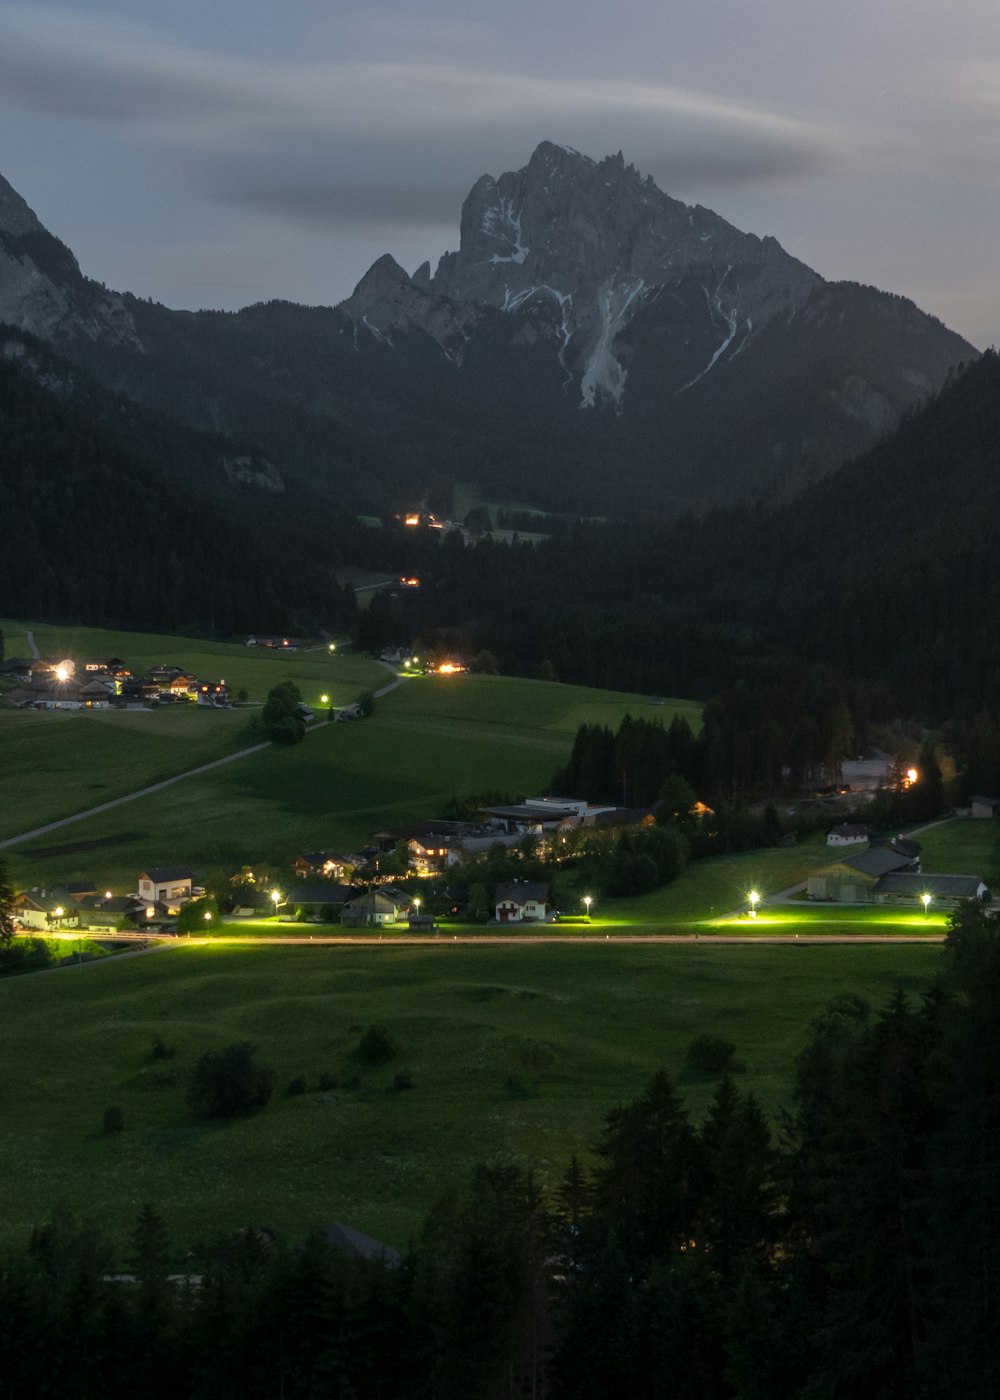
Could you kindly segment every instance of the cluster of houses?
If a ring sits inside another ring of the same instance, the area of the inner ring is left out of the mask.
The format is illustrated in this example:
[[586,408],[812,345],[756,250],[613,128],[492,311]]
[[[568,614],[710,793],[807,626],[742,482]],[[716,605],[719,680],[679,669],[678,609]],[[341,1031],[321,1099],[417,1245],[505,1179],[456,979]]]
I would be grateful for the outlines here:
[[12,658],[0,663],[0,678],[14,684],[5,694],[6,703],[11,707],[54,710],[109,709],[112,705],[131,706],[181,702],[213,707],[229,707],[229,690],[224,680],[204,680],[176,665],[157,665],[135,676],[120,657],[88,658],[79,663],[72,659]]
[[827,847],[852,851],[814,871],[806,882],[806,897],[818,901],[842,903],[929,905],[952,908],[968,898],[983,902],[990,898],[988,887],[979,876],[951,874],[926,875],[921,872],[922,848],[918,842],[902,836],[873,839],[867,827],[856,824],[842,824],[831,829],[827,837]]
[[80,880],[61,883],[46,889],[35,888],[15,894],[13,911],[16,922],[25,930],[44,931],[67,929],[113,931],[122,926],[144,928],[152,932],[170,931],[174,928],[177,915],[185,904],[205,894],[205,888],[195,885],[192,869],[182,866],[149,867],[139,873],[136,890],[126,895],[116,895],[109,889],[100,892],[92,881]]

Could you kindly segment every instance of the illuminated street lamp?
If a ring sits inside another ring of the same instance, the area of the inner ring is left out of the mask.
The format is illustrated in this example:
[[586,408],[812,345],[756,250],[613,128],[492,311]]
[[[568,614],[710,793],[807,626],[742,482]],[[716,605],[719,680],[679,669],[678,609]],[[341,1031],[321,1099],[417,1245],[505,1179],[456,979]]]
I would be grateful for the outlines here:
[[329,695],[324,693],[320,698],[322,705],[329,705]]
[[65,910],[62,906],[58,906],[53,910],[53,915],[56,921],[57,927],[58,927],[65,914]]
[[273,902],[274,908],[274,914],[277,918],[278,907],[282,899],[282,895],[279,889],[273,889],[270,893],[270,897]]
[[332,654],[336,649],[336,644],[331,642],[328,646],[328,652]]
[[590,920],[590,910],[593,901],[591,895],[585,895],[583,898],[583,902],[585,906],[586,916]]
[[109,889],[105,891],[105,899],[111,899],[113,896],[113,892]]
[[761,897],[759,893],[756,889],[751,889],[748,893],[747,897],[750,907],[749,914],[752,919],[755,919],[757,915],[757,906]]
[[210,911],[206,911],[203,916],[205,921],[210,924],[212,916]]
[[924,908],[924,914],[927,916],[932,899],[932,894],[929,892],[924,892],[920,897],[922,903]]

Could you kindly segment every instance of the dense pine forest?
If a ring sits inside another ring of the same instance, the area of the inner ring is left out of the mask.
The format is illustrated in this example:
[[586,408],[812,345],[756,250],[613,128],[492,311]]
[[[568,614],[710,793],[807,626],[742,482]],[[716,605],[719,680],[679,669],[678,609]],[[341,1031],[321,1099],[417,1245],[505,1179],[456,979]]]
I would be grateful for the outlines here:
[[1000,1246],[1000,937],[991,918],[971,907],[954,916],[940,981],[918,1000],[899,993],[878,1010],[845,993],[816,1020],[791,1072],[788,1109],[771,1125],[735,1074],[721,1074],[705,1120],[693,1123],[669,1075],[657,1070],[636,1102],[613,1108],[595,1129],[594,1166],[570,1162],[561,1181],[543,1186],[526,1165],[501,1160],[479,1166],[462,1195],[441,1200],[401,1259],[351,1257],[314,1236],[303,1242],[281,1241],[259,1227],[213,1243],[177,1242],[151,1206],[137,1220],[127,1260],[116,1260],[98,1228],[59,1209],[0,1265],[0,1395],[29,1400],[135,1396],[260,1400],[355,1396],[447,1400],[662,1398],[681,1400],[827,1400],[993,1400],[1000,1387],[998,1257]]
[[[151,417],[138,428],[124,417],[121,432],[91,414],[75,373],[74,395],[66,400],[40,385],[16,363],[0,359],[0,509],[5,545],[0,587],[5,615],[82,624],[228,633],[269,628],[285,630],[305,624],[349,627],[354,617],[354,596],[337,586],[332,568],[340,561],[340,541],[359,529],[329,506],[311,509],[309,500],[219,492],[188,437],[163,424],[161,438]],[[166,469],[186,450],[184,471]]]

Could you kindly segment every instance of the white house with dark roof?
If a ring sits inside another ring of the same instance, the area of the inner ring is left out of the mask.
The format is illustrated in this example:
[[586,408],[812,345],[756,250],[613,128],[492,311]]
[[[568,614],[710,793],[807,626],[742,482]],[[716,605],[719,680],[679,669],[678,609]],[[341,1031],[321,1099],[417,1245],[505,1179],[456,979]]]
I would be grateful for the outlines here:
[[551,893],[550,885],[543,882],[518,881],[500,883],[495,890],[495,919],[500,923],[544,922],[547,917]]
[[827,833],[826,842],[827,847],[840,847],[864,844],[869,840],[869,830],[867,826],[856,824],[845,823],[834,827]]
[[168,906],[191,900],[193,890],[193,874],[191,868],[180,866],[169,866],[165,867],[150,867],[139,873],[138,884],[138,893],[140,898],[151,903],[161,902]]

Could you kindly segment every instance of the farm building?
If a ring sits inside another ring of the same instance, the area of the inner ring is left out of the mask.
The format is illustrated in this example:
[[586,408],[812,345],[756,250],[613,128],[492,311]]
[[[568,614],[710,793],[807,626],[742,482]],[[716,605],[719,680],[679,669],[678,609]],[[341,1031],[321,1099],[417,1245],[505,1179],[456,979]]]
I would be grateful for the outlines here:
[[877,881],[885,875],[900,872],[919,874],[919,860],[920,846],[916,843],[897,838],[890,842],[875,846],[815,871],[808,878],[806,888],[809,899],[846,903],[865,903],[874,900]]
[[893,873],[881,877],[875,886],[875,897],[878,902],[911,904],[919,908],[925,894],[930,896],[934,905],[938,907],[955,908],[966,898],[985,902],[989,897],[989,891],[985,883],[977,876],[958,875],[954,874],[928,875],[901,873]]
[[973,795],[970,800],[970,816],[975,819],[992,819],[1000,815],[1000,799],[979,795]]

